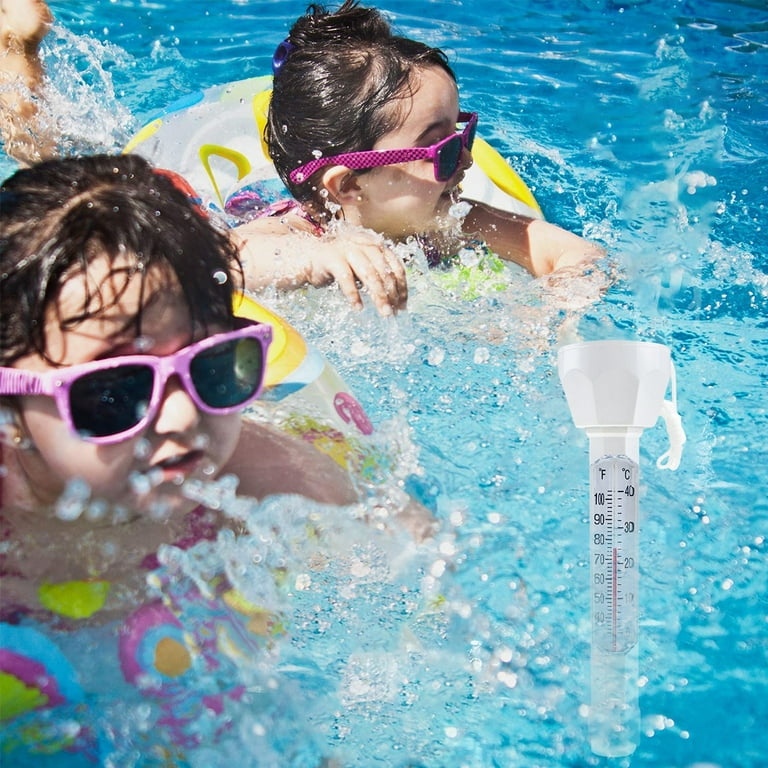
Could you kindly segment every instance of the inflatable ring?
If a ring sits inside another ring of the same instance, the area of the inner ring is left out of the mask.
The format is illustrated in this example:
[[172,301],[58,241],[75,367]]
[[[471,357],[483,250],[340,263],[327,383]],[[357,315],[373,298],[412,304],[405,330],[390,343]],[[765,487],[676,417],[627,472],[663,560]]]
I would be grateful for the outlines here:
[[236,294],[234,309],[236,315],[272,325],[273,340],[269,348],[265,378],[265,389],[261,397],[252,408],[285,431],[303,438],[328,455],[345,468],[353,467],[368,476],[375,468],[382,469],[388,464],[385,457],[373,452],[371,447],[363,442],[362,437],[373,434],[373,426],[365,411],[341,377],[313,345],[309,344],[287,321],[245,294]]
[[[183,177],[200,198],[201,209],[226,210],[230,191],[236,192],[242,179],[262,183],[270,195],[273,188],[277,200],[290,198],[271,163],[263,137],[272,85],[272,76],[262,76],[216,86],[180,98],[143,126],[127,144],[124,151],[140,153],[158,168],[167,169]],[[240,298],[235,312],[273,326],[274,337],[269,352],[265,394],[256,408],[274,404],[272,415],[285,430],[303,437],[347,467],[351,457],[369,471],[387,464],[385,457],[365,455],[355,437],[373,432],[370,420],[337,373],[287,322],[246,296]],[[473,147],[474,164],[467,170],[462,185],[463,196],[503,210],[536,218],[543,218],[538,203],[521,178],[495,149],[478,137]]]
[[[138,152],[157,166],[179,172],[213,206],[224,209],[228,191],[247,175],[279,182],[263,139],[272,82],[271,76],[263,76],[212,87],[177,100],[141,128],[125,147],[125,152]],[[475,162],[465,175],[462,185],[463,196],[500,209],[542,219],[542,212],[534,196],[521,178],[499,153],[481,138],[476,138],[472,152]]]
[[7,720],[33,710],[55,707],[67,703],[75,703],[83,700],[83,693],[74,670],[59,648],[42,633],[33,628],[0,623],[0,719]]

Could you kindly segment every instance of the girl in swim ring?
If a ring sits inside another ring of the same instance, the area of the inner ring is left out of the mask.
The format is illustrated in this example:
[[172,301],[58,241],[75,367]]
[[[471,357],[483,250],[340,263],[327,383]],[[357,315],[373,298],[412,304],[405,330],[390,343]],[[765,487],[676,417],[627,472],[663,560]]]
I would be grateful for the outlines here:
[[231,305],[238,282],[237,255],[230,241],[193,209],[182,192],[138,156],[97,156],[46,162],[16,173],[0,187],[0,379],[2,474],[0,488],[4,546],[2,556],[4,613],[88,613],[88,609],[55,610],[63,593],[50,587],[78,580],[102,585],[89,594],[106,613],[136,603],[130,588],[144,583],[143,562],[165,542],[190,546],[198,538],[211,538],[226,521],[217,513],[201,508],[184,494],[184,483],[232,474],[240,478],[239,493],[258,498],[277,493],[297,493],[319,501],[346,504],[357,499],[347,474],[332,460],[302,440],[242,417],[240,412],[261,394],[271,327],[235,317]]
[[[212,742],[227,724],[226,706],[244,694],[236,673],[241,660],[263,653],[284,630],[279,613],[245,599],[222,573],[207,574],[205,587],[177,573],[158,553],[163,544],[173,564],[193,546],[243,525],[212,505],[201,504],[211,480],[248,498],[290,493],[328,504],[351,504],[360,498],[346,469],[304,439],[241,415],[262,391],[272,326],[235,316],[232,301],[241,279],[235,247],[193,205],[165,172],[155,171],[139,155],[100,156],[47,161],[18,172],[0,185],[0,569],[0,718],[4,748],[51,752],[73,749],[91,754],[99,765],[104,713],[81,708],[127,681],[137,688],[131,693],[156,703],[157,728],[147,733],[164,748],[170,765],[184,748]],[[400,520],[417,535],[427,533],[431,523],[408,501]],[[99,662],[88,658],[88,643],[98,639]],[[73,706],[49,720],[38,710]]]
[[442,50],[394,34],[380,12],[347,0],[335,13],[313,4],[307,14],[298,19],[275,53],[273,88],[266,131],[267,147],[279,175],[295,199],[294,205],[240,226],[232,233],[240,243],[248,284],[253,287],[275,283],[282,288],[334,278],[353,305],[361,306],[360,284],[367,289],[379,310],[386,314],[404,308],[407,294],[403,264],[393,251],[393,244],[415,244],[433,266],[451,259],[464,247],[485,244],[501,258],[518,264],[537,276],[592,261],[602,253],[596,246],[547,222],[507,213],[474,201],[455,219],[463,174],[472,163],[471,150],[479,115],[462,111],[455,77]]

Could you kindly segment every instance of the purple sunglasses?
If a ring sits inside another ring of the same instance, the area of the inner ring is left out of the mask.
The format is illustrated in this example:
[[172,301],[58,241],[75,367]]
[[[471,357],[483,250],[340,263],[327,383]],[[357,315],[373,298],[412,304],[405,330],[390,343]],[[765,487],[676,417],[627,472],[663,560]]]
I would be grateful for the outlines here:
[[467,124],[461,133],[454,134],[428,147],[401,149],[360,151],[318,158],[296,168],[290,174],[290,178],[293,183],[302,183],[319,169],[331,165],[340,165],[355,170],[367,169],[381,166],[426,159],[432,160],[436,180],[442,182],[448,181],[456,172],[460,164],[463,148],[471,151],[474,141],[478,119],[478,113],[461,112],[457,122]]
[[140,355],[119,356],[41,373],[37,373],[0,366],[0,395],[47,395],[55,399],[60,415],[74,434],[87,441],[98,444],[114,444],[137,435],[156,417],[168,379],[177,374],[186,391],[199,410],[211,414],[226,415],[240,410],[257,398],[262,389],[268,348],[272,338],[271,325],[251,323],[237,330],[215,334],[166,356]]

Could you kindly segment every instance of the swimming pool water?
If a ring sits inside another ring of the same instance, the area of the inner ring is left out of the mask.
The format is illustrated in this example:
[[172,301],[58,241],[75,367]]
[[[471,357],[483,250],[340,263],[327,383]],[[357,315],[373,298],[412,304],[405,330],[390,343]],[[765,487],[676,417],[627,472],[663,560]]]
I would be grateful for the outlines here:
[[[510,289],[466,302],[428,277],[414,277],[409,314],[387,323],[370,311],[354,317],[335,296],[313,291],[271,299],[339,368],[380,428],[383,440],[401,445],[400,473],[412,489],[434,508],[444,527],[436,543],[416,548],[393,536],[371,535],[331,510],[325,544],[338,557],[325,571],[306,575],[303,544],[286,556],[296,589],[270,596],[289,614],[290,635],[265,660],[241,665],[232,673],[250,685],[250,698],[234,708],[234,726],[217,748],[190,752],[193,765],[316,765],[318,754],[337,755],[344,766],[617,766],[763,766],[768,745],[768,503],[766,499],[768,264],[765,229],[768,183],[768,15],[763,0],[556,0],[547,4],[506,0],[495,3],[382,2],[402,31],[446,48],[460,79],[463,105],[481,113],[480,134],[502,151],[533,189],[548,219],[605,243],[611,258],[600,274],[563,283],[510,273]],[[592,754],[585,729],[590,641],[586,438],[572,423],[554,368],[558,344],[577,339],[633,338],[667,344],[672,351],[687,442],[679,471],[660,472],[654,462],[667,448],[662,426],[646,430],[641,441],[640,743],[632,756],[611,761]],[[285,1],[53,2],[59,26],[45,47],[62,100],[58,109],[71,123],[73,149],[120,146],[132,129],[183,92],[267,72],[273,49],[303,5]],[[308,513],[276,501],[256,510],[250,541],[223,544],[206,557],[236,571],[244,589],[258,592],[266,571],[248,557],[270,522],[288,537]],[[120,724],[103,748],[114,765],[154,765],[139,704],[103,700],[100,712]]]

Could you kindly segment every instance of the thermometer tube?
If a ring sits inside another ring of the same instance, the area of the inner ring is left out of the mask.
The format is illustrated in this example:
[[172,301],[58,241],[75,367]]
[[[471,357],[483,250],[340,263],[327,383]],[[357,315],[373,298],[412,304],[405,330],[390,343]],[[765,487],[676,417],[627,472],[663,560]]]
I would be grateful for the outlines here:
[[600,457],[590,466],[590,579],[592,617],[590,737],[592,749],[597,754],[613,757],[631,754],[637,745],[639,712],[637,698],[638,580],[638,464],[626,455]]

